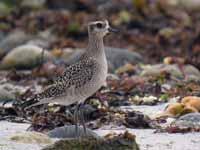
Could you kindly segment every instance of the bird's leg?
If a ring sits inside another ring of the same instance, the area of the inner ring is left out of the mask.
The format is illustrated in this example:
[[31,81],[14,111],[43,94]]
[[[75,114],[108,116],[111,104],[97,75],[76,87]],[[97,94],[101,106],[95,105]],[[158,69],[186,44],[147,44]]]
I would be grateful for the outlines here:
[[79,138],[78,127],[79,120],[78,122],[79,118],[78,117],[79,108],[79,104],[80,103],[76,104],[76,107],[74,113],[74,118],[75,126],[75,130],[77,137],[78,138]]
[[83,109],[83,103],[80,103],[79,111],[80,121],[83,126],[84,132],[85,136],[86,134],[86,128],[84,116]]

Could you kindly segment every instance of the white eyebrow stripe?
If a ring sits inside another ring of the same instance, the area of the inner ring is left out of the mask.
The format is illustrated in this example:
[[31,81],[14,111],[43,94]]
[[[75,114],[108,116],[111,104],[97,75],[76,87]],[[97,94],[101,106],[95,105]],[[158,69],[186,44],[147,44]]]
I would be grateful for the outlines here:
[[106,23],[103,21],[93,21],[95,22],[90,22],[89,25],[93,25],[99,23]]
[[105,23],[102,21],[96,21],[92,23],[96,24],[99,23]]

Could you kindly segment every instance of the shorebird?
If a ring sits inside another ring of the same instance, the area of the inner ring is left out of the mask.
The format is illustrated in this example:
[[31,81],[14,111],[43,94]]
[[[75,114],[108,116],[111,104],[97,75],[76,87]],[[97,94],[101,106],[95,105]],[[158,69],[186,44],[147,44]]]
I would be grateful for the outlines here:
[[[103,40],[104,36],[111,32],[115,32],[116,30],[111,28],[107,20],[103,21],[99,21],[91,22],[88,25],[88,33],[89,39],[88,46],[79,60],[75,63],[67,67],[63,74],[55,79],[54,83],[48,87],[42,92],[34,96],[32,100],[35,101],[40,101],[32,105],[28,107],[31,107],[46,103],[56,103],[67,106],[76,103],[80,104],[84,102],[87,98],[91,96],[105,83],[107,75],[107,62],[104,49],[104,45]],[[80,105],[77,105],[77,108],[75,114],[77,114]]]

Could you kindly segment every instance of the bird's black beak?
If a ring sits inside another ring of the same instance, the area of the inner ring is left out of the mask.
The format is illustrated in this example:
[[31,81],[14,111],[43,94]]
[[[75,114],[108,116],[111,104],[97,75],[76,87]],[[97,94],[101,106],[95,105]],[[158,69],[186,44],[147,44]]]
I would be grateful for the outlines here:
[[118,33],[119,31],[119,30],[109,27],[108,30],[110,33]]

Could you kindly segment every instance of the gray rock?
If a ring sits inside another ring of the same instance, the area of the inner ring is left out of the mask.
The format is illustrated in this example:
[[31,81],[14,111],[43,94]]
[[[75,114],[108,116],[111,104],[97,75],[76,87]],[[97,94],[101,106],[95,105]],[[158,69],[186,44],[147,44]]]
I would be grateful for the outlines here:
[[182,69],[184,74],[187,81],[195,80],[196,81],[200,81],[200,71],[195,67],[191,65],[185,65],[185,67],[184,65]]
[[[117,48],[107,47],[106,46],[105,51],[108,62],[108,67],[110,72],[114,72],[115,70],[121,66],[125,65],[127,63],[135,64],[142,63],[142,56],[139,54],[135,52],[132,52],[126,49]],[[83,53],[83,50],[77,49],[79,50],[75,50],[74,54],[73,54],[66,60],[64,61],[68,64],[70,64],[76,62],[80,57]]]
[[15,103],[15,99],[16,99],[14,94],[8,89],[3,86],[0,86],[0,106],[1,110],[7,108],[12,108],[13,106],[14,101]]
[[48,0],[48,6],[53,9],[60,9],[71,10],[75,10],[76,8],[76,2],[75,4],[74,0],[66,0],[68,1],[64,0]]
[[16,30],[8,34],[5,38],[0,41],[0,59],[13,49],[21,45],[27,44],[32,45],[36,45],[43,48],[49,48],[49,45],[56,40],[56,38],[55,36],[51,34],[51,29],[47,29],[49,30],[46,30],[37,34],[38,35],[32,35],[28,34],[21,30]]
[[174,64],[170,65],[164,64],[155,64],[157,65],[153,65],[149,67],[145,68],[144,69],[141,74],[144,76],[156,76],[161,74],[161,72],[165,72],[164,71],[169,73],[174,77],[180,78],[184,78],[188,81],[195,80],[195,81],[199,81],[200,79],[200,71],[198,69],[191,65],[186,65],[182,66],[181,70],[178,66],[179,65]]
[[25,91],[30,88],[29,86],[19,85],[15,85],[11,83],[8,83],[5,79],[5,81],[0,82],[0,88],[2,92],[1,93],[1,97],[4,101],[5,99],[8,100],[16,99],[17,94],[18,95],[20,95],[26,92]]
[[32,36],[27,34],[23,31],[19,30],[16,30],[8,34],[5,38],[0,41],[0,59],[11,50],[16,47],[25,43],[31,39],[32,39]]
[[182,116],[175,121],[171,123],[171,126],[180,128],[181,129],[187,128],[196,129],[200,129],[200,113],[190,113],[188,114],[187,114],[183,116]]
[[[20,69],[28,69],[32,68],[41,63],[41,58],[43,49],[37,46],[33,45],[23,45],[16,48],[15,48],[4,57],[0,65],[0,69],[9,69],[13,68]],[[44,61],[51,60],[53,59],[53,57],[48,51],[44,50]]]
[[43,48],[49,48],[49,45],[57,39],[57,38],[56,36],[52,34],[52,30],[50,29],[48,29],[42,32],[39,32],[38,35],[37,35],[26,43],[27,44],[36,45]]
[[[57,128],[49,132],[48,131],[48,136],[52,138],[77,138],[76,131],[76,126],[74,125],[68,125],[70,126],[65,126]],[[102,139],[101,137],[96,134],[96,133],[89,129],[86,129],[86,135],[85,135],[83,127],[78,127],[79,138],[80,137],[91,137],[97,139]]]
[[[2,81],[1,79],[0,84],[0,114],[0,119],[12,115],[10,116],[15,115],[20,113],[16,107],[17,105],[15,104],[19,104],[19,95],[23,94],[28,88],[29,90],[30,86],[18,85],[16,85],[9,83],[8,84],[6,80]],[[10,119],[13,120],[21,122],[22,121],[23,123],[23,119],[19,117],[20,118],[13,118],[11,117]],[[9,118],[9,117],[7,118],[8,120]]]
[[141,74],[144,76],[155,76],[160,75],[160,73],[164,71],[170,73],[172,76],[180,78],[183,78],[183,75],[181,71],[178,67],[177,65],[173,65],[159,64],[155,64],[157,65],[153,65],[149,67],[145,68],[144,69]]
[[15,99],[15,95],[10,92],[9,90],[4,87],[0,86],[0,101],[3,101]]
[[177,120],[182,120],[194,122],[199,122],[200,124],[200,113],[191,113],[187,114],[183,116],[182,116]]
[[45,4],[46,0],[27,0],[29,1],[25,0],[22,0],[21,5],[23,7],[32,8],[37,9],[35,8],[39,9],[37,8],[43,8]]

